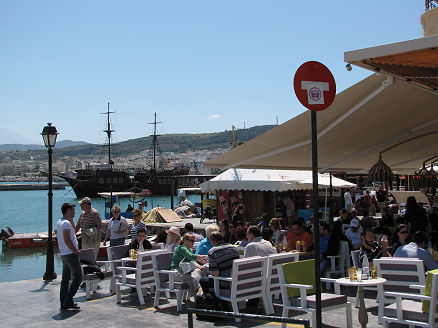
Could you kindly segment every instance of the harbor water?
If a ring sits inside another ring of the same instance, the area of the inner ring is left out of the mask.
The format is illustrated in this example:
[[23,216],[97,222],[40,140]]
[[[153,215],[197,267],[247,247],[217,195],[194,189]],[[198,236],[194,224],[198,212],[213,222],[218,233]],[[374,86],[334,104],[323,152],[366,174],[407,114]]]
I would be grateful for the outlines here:
[[[18,190],[16,191],[0,191],[0,229],[10,226],[15,233],[38,232],[48,232],[48,190]],[[46,259],[46,247],[38,247],[22,249],[11,249],[4,246],[0,250],[0,282],[24,280],[42,277],[45,271]],[[58,220],[62,215],[60,210],[62,203],[69,202],[76,204],[79,200],[69,186],[64,190],[53,190],[53,229],[56,229],[56,224]],[[171,202],[171,197],[162,196],[164,197],[153,196],[146,198],[149,205],[142,210],[147,210],[158,206],[170,208]],[[92,199],[92,206],[98,210],[103,218],[105,210],[105,199]],[[59,276],[62,272],[62,265],[60,256],[56,247],[55,250],[55,271]],[[120,198],[120,206],[124,212],[129,204],[136,208],[128,198]],[[191,195],[187,197],[193,202],[200,202],[200,195]],[[80,208],[78,204],[76,210],[75,223],[80,214]],[[173,204],[177,204],[177,199],[175,196]]]

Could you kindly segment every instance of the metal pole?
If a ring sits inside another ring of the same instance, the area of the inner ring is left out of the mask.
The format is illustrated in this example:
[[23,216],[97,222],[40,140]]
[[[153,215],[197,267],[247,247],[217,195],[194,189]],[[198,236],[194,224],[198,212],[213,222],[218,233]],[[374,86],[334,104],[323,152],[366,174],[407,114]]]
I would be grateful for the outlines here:
[[329,223],[332,224],[333,222],[334,215],[333,204],[333,192],[332,177],[332,173],[330,170],[329,174],[330,180],[330,199],[329,206],[330,204],[329,219]]
[[112,133],[110,126],[110,119],[109,115],[110,115],[109,107],[110,103],[108,101],[107,118],[107,124],[108,144],[108,161],[110,173],[111,180],[110,185],[110,204],[109,202],[110,208],[110,219],[111,217],[111,210],[113,206],[113,169],[111,159],[111,131]]
[[319,328],[322,326],[321,308],[321,294],[320,271],[320,257],[319,234],[319,226],[318,203],[318,168],[317,145],[317,130],[316,111],[311,111],[311,120],[312,142],[312,165],[313,187],[312,199],[313,207],[313,235],[314,243],[315,265],[315,280],[316,314],[316,327]]
[[53,215],[52,210],[52,200],[53,196],[52,189],[52,155],[53,151],[50,145],[48,149],[49,159],[48,165],[49,171],[49,180],[48,203],[48,234],[47,243],[46,266],[46,271],[43,276],[43,280],[53,280],[57,278],[57,276],[54,270],[54,255],[52,233],[52,219]]
[[171,177],[171,208],[173,211],[174,207],[174,177]]

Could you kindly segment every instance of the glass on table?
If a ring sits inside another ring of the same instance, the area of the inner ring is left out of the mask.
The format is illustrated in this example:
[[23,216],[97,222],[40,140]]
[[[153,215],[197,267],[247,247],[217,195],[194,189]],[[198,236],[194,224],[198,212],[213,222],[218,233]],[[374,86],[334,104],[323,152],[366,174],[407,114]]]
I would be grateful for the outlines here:
[[371,279],[377,279],[377,266],[373,266],[375,265],[371,266],[370,271],[371,275]]
[[354,281],[355,280],[356,268],[357,267],[350,267],[348,270],[349,277],[350,281]]
[[362,281],[362,269],[357,269],[356,272],[357,281],[360,282]]
[[299,253],[301,250],[301,243],[298,239],[296,242],[296,249]]

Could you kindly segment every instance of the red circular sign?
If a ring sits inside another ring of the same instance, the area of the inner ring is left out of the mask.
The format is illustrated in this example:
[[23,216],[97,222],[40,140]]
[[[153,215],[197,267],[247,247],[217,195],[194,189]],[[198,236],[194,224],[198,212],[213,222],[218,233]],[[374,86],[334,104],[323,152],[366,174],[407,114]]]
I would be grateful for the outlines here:
[[294,78],[294,89],[297,97],[303,106],[313,111],[320,111],[329,107],[332,103],[336,94],[336,84],[333,76],[328,68],[320,62],[314,61],[310,61],[301,65],[296,72]]

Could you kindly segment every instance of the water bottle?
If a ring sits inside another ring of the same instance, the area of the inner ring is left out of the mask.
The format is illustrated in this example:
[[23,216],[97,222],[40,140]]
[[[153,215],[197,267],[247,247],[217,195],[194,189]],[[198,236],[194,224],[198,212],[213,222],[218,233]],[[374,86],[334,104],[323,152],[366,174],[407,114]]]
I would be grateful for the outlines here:
[[283,242],[283,251],[286,251],[287,252],[289,248],[288,243],[286,236],[284,236],[283,239],[282,244]]
[[369,278],[370,274],[369,261],[366,253],[365,253],[363,258],[362,265],[362,278],[363,280],[367,280]]

